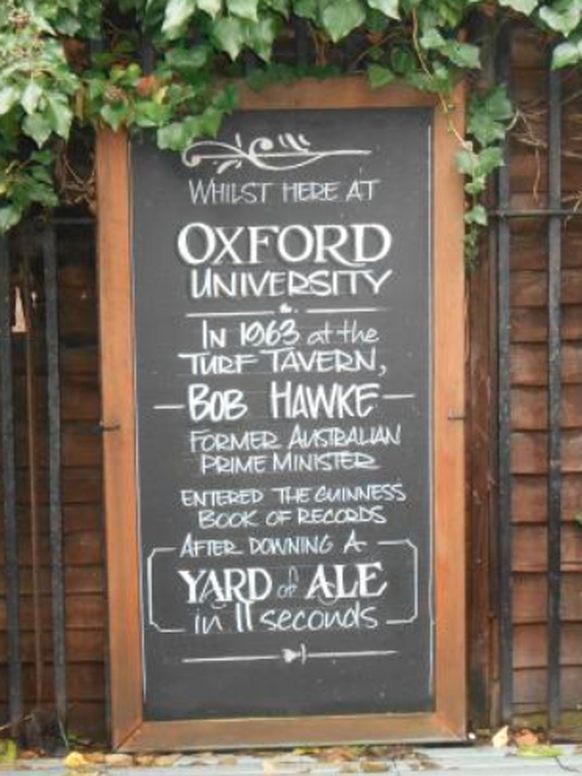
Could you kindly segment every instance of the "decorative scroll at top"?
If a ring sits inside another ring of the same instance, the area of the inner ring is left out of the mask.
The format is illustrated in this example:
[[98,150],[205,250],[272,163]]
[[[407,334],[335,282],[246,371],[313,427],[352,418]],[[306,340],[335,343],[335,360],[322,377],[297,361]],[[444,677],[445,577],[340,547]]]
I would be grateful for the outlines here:
[[310,165],[324,158],[350,156],[370,156],[371,150],[353,149],[318,151],[311,150],[311,144],[303,134],[295,135],[287,133],[277,135],[275,141],[267,137],[260,137],[251,141],[246,151],[238,132],[235,136],[235,145],[219,141],[199,141],[193,144],[183,152],[182,161],[185,166],[195,168],[207,160],[217,167],[217,174],[222,174],[230,168],[239,169],[246,162],[261,170],[274,171],[288,171]]

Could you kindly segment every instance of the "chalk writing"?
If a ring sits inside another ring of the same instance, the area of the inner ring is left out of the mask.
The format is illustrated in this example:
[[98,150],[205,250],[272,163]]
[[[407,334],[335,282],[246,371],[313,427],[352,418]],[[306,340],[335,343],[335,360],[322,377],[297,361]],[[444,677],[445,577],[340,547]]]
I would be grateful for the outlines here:
[[[239,116],[218,140],[197,140],[178,160],[161,157],[149,146],[134,147],[134,216],[140,538],[142,548],[145,702],[152,718],[336,711],[340,696],[347,712],[425,710],[432,704],[430,310],[429,205],[430,124],[426,112],[398,113],[401,130],[390,129],[386,111],[368,113],[365,133],[355,132],[355,116],[344,112],[332,126],[326,113],[295,112],[293,130],[285,128],[286,116]],[[227,685],[236,699],[221,698]]]

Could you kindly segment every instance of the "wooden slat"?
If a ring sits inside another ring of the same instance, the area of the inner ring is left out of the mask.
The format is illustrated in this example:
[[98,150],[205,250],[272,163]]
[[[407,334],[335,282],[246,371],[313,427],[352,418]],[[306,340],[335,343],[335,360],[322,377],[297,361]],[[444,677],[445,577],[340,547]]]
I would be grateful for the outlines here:
[[[548,262],[548,250],[547,237],[545,231],[545,219],[525,219],[511,221],[511,266],[513,270],[546,270]],[[582,267],[582,228],[581,219],[577,218],[566,222],[563,229],[563,267],[568,268]]]
[[[77,566],[98,565],[104,561],[104,551],[102,537],[100,531],[80,531],[67,534],[64,540],[64,548],[65,564],[72,568]],[[19,548],[19,562],[22,567],[30,567],[32,563],[32,558],[30,542],[22,541]],[[48,566],[50,554],[48,533],[44,532],[40,540],[39,555],[41,563]],[[3,537],[0,537],[0,551],[3,551]]]
[[[511,414],[512,428],[516,430],[546,430],[548,426],[548,393],[546,387],[521,387],[513,388],[511,392]],[[582,384],[578,385],[566,385],[563,391],[561,406],[561,420],[562,428],[567,429],[582,428],[582,418],[581,414],[582,400]]]
[[[513,476],[512,514],[514,522],[544,522],[547,518],[547,482],[545,476]],[[562,520],[567,521],[573,521],[581,510],[580,497],[582,490],[582,474],[566,474],[562,479]]]
[[[513,432],[511,440],[511,471],[515,474],[539,474],[546,473],[548,469],[548,443],[547,432]],[[562,471],[566,473],[570,472],[582,472],[582,429],[565,430],[562,435],[562,448],[561,453]]]
[[[511,339],[513,343],[546,342],[548,333],[548,316],[546,307],[523,307],[511,309]],[[562,321],[561,332],[563,341],[576,340],[582,340],[582,305],[569,305],[562,308]]]
[[[515,698],[516,710],[522,708],[529,711],[546,709],[546,693],[547,671],[543,669],[522,669],[515,672]],[[561,689],[562,705],[564,709],[578,709],[582,692],[582,667],[564,667],[561,672]]]
[[[529,623],[544,623],[546,619],[546,581],[544,575],[532,574],[516,574],[514,578],[514,594],[513,598],[515,617],[514,624]],[[562,621],[578,622],[582,621],[582,573],[568,573],[563,575],[562,592]]]
[[[535,624],[531,625],[516,625],[514,636],[514,668],[542,668],[547,666],[547,632],[544,624]],[[582,643],[582,623],[565,623],[562,628],[562,639],[561,662],[562,666],[582,666],[582,651],[580,647]]]
[[[511,301],[512,307],[545,307],[547,303],[547,272],[540,270],[521,270],[512,272],[511,283]],[[576,304],[582,304],[582,267],[562,270],[561,291],[563,305]]]
[[[67,566],[65,570],[66,589],[69,594],[80,593],[98,593],[103,594],[105,590],[105,572],[102,565],[86,566],[75,565],[77,566]],[[40,570],[40,589],[45,595],[50,595],[50,566],[43,566]],[[32,589],[29,568],[21,566],[21,590],[23,595],[31,595]],[[0,573],[0,597],[5,595],[5,582]],[[99,627],[104,627],[106,623],[98,623]],[[0,568],[0,572],[4,569]]]
[[[102,494],[102,475],[100,469],[84,469],[80,468],[76,469],[66,468],[63,472],[63,501],[64,505],[83,504],[97,504],[101,502]],[[17,474],[17,495],[18,503],[25,508],[29,503],[29,497],[25,473],[20,470]],[[39,471],[39,500],[41,504],[48,504],[48,488],[46,478],[46,471]]]
[[[546,528],[537,524],[523,524],[513,527],[513,571],[524,573],[545,573],[548,567],[547,558],[548,553]],[[561,544],[562,549],[561,568],[563,572],[574,571],[582,572],[582,531],[577,524],[570,523],[563,526]],[[581,665],[582,663],[582,648],[581,650]]]
[[[512,385],[547,385],[548,380],[547,361],[547,345],[539,343],[531,343],[525,344],[519,343],[511,347],[511,377]],[[562,380],[564,384],[577,383],[582,383],[582,342],[565,342],[562,349]]]

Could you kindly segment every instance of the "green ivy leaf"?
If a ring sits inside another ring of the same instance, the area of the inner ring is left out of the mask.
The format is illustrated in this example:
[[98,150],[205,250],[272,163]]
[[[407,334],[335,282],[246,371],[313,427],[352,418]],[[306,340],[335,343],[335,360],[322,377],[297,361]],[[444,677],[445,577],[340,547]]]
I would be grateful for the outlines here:
[[464,220],[469,225],[473,225],[486,226],[488,222],[487,212],[484,206],[480,204],[477,204],[465,213]]
[[445,44],[445,39],[437,28],[433,27],[426,30],[421,37],[419,41],[420,45],[426,50],[430,50],[434,49],[438,50],[442,49]]
[[537,7],[539,0],[499,0],[499,5],[501,6],[508,7],[517,12],[525,15],[530,16]]
[[174,122],[159,129],[157,133],[157,144],[160,149],[165,150],[173,150],[180,151],[185,148],[189,140],[189,135],[187,129],[182,122]]
[[380,11],[391,19],[398,20],[400,19],[399,4],[399,0],[367,0],[367,5],[371,8]]
[[451,62],[461,68],[476,69],[480,68],[480,52],[478,47],[474,45],[460,42],[455,40],[449,40],[445,46],[443,52]]
[[289,4],[289,0],[264,0],[266,6],[272,9],[283,16],[283,17],[288,18],[290,13]]
[[19,100],[20,92],[13,84],[0,88],[0,115],[3,115],[9,112]]
[[504,158],[502,149],[498,147],[489,147],[482,150],[478,155],[478,168],[480,175],[487,176],[500,167],[504,165]]
[[582,20],[582,2],[579,0],[561,0],[561,2],[555,3],[551,6],[543,6],[539,11],[539,18],[551,29],[562,34],[566,37],[575,30]]
[[336,0],[332,0],[325,7],[321,14],[321,19],[322,25],[333,42],[337,42],[346,36],[365,21],[365,12],[360,0],[341,0],[341,3]]
[[213,19],[219,14],[222,9],[222,0],[198,0],[198,7],[203,11],[210,15]]
[[168,121],[170,117],[170,110],[168,106],[156,102],[148,101],[135,106],[135,120],[138,126],[145,128],[159,127]]
[[229,12],[241,18],[248,19],[252,21],[258,21],[257,12],[258,0],[227,0],[227,5]]
[[180,122],[175,122],[159,129],[157,135],[158,147],[164,150],[182,151],[193,141],[199,137],[215,137],[219,128],[223,113],[211,106],[201,114],[194,116],[190,116]]
[[62,138],[67,139],[68,137],[73,117],[73,113],[65,95],[59,92],[54,91],[46,93],[46,106],[45,115],[53,131]]
[[169,0],[165,10],[162,32],[168,39],[173,39],[179,36],[196,9],[196,0]]
[[278,26],[274,17],[263,17],[257,23],[245,22],[245,33],[247,45],[262,59],[266,62],[270,61],[273,45],[278,30]]
[[100,111],[100,115],[105,122],[116,132],[124,125],[128,117],[129,112],[129,108],[127,104],[123,102],[118,102],[116,103],[103,105]]
[[52,133],[52,128],[48,118],[40,114],[36,113],[25,117],[22,127],[23,126],[24,133],[35,141],[38,147],[41,147],[46,141]]
[[165,61],[170,67],[170,68],[186,78],[197,76],[200,69],[204,67],[210,59],[211,52],[208,46],[202,44],[188,47],[175,47],[167,51],[165,55]]
[[0,207],[0,232],[5,233],[19,222],[22,216],[22,210],[13,205]]
[[232,60],[236,59],[245,44],[245,34],[243,25],[243,21],[235,17],[225,17],[218,20],[213,26],[213,35],[218,48],[228,53]]
[[374,88],[378,88],[393,83],[396,78],[395,73],[390,68],[375,64],[368,65],[367,72],[368,78],[370,85]]
[[238,107],[239,99],[239,94],[237,88],[232,84],[228,84],[213,95],[212,106],[223,114],[226,113],[230,113]]
[[482,146],[488,146],[504,138],[507,124],[513,117],[514,113],[511,103],[508,98],[505,86],[501,85],[492,88],[483,95],[474,94],[469,101],[468,121],[467,125],[469,133],[473,135]]
[[582,39],[576,38],[560,44],[553,50],[551,67],[555,70],[574,65],[582,60]]
[[39,102],[43,94],[43,89],[34,81],[30,81],[24,90],[21,97],[20,102],[26,113],[30,115],[35,112],[39,104]]
[[463,43],[455,39],[447,39],[435,28],[429,28],[422,36],[419,42],[426,51],[435,50],[451,61],[452,63],[461,68],[478,69],[480,66],[480,53],[478,47],[471,44]]
[[317,21],[319,14],[319,5],[317,0],[295,0],[293,7],[294,13],[299,17],[308,19],[312,21]]
[[579,512],[575,517],[575,521],[577,522],[580,527],[582,527],[582,512]]
[[456,153],[456,158],[457,168],[460,173],[464,175],[472,175],[476,167],[477,161],[477,156],[474,152],[464,149]]

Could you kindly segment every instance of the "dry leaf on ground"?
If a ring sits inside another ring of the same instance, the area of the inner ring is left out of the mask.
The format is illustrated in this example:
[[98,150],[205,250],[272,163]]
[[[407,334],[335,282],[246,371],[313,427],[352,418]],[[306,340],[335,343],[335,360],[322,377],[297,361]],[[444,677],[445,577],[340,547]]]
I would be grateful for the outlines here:
[[525,728],[514,732],[513,736],[513,740],[516,745],[520,747],[525,746],[532,746],[540,743],[540,736],[536,733],[530,729]]
[[92,764],[86,757],[83,753],[75,751],[71,751],[65,758],[63,762],[66,768],[74,770],[84,769],[92,767]]
[[389,771],[389,764],[384,761],[365,761],[361,763],[360,768],[361,772],[366,773],[383,773]]
[[143,767],[150,767],[155,763],[156,756],[152,754],[144,754],[140,755],[135,755],[135,765]]
[[109,766],[120,767],[129,767],[133,765],[133,758],[131,755],[119,753],[114,753],[106,755],[105,760],[105,764]]
[[155,756],[154,761],[154,765],[157,767],[170,767],[174,765],[181,757],[181,753],[175,753],[173,754],[169,754],[159,755]]
[[507,746],[509,742],[509,726],[504,726],[496,732],[493,736],[491,740],[492,745],[496,748],[502,748]]

